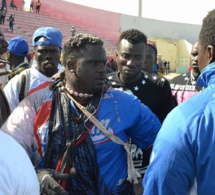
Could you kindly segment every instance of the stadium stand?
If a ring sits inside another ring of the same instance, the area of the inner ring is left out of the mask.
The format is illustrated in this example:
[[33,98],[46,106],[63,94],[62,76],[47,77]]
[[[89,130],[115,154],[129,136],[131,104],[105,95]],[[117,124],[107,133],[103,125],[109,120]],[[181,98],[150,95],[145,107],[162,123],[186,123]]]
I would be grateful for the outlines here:
[[70,31],[72,26],[75,26],[77,33],[88,33],[97,35],[103,39],[107,54],[108,57],[115,57],[116,46],[119,35],[119,14],[105,11],[75,4],[60,0],[45,1],[41,1],[42,5],[39,14],[34,13],[26,11],[23,11],[23,0],[16,0],[16,4],[19,10],[13,10],[9,5],[9,1],[7,2],[8,10],[6,20],[12,13],[15,18],[14,32],[12,33],[8,31],[9,28],[8,21],[6,21],[4,25],[0,25],[0,27],[6,38],[8,40],[16,36],[20,36],[27,40],[29,44],[29,48],[30,52],[34,50],[31,41],[33,32],[39,27],[44,26],[50,26],[58,28],[62,32],[63,36],[63,43],[72,35]]

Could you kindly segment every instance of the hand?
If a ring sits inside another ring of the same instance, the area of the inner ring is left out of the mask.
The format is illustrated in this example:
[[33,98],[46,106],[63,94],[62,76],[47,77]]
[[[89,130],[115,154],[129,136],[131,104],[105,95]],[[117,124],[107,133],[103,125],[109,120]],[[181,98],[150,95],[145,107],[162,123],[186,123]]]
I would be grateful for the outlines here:
[[54,180],[54,179],[63,180],[67,180],[70,178],[70,174],[68,174],[60,173],[52,169],[39,169],[41,170],[37,170],[37,175],[39,180],[40,186],[40,194],[43,195],[68,195],[68,193],[63,189],[61,185]]

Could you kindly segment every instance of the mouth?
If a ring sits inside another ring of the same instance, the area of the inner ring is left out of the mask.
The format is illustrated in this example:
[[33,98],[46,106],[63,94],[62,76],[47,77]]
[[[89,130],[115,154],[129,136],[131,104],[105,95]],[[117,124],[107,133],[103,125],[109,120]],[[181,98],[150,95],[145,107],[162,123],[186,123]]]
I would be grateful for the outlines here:
[[192,64],[193,69],[194,68],[198,68],[198,64]]
[[134,69],[126,69],[123,71],[127,74],[132,74],[136,73],[136,70]]
[[99,77],[97,78],[96,79],[96,80],[98,83],[103,85],[105,83],[105,79],[107,78],[103,77]]
[[105,81],[106,78],[104,77],[98,77],[97,80],[101,81]]
[[54,68],[56,66],[54,64],[50,63],[46,63],[45,62],[44,67],[49,69],[50,68]]

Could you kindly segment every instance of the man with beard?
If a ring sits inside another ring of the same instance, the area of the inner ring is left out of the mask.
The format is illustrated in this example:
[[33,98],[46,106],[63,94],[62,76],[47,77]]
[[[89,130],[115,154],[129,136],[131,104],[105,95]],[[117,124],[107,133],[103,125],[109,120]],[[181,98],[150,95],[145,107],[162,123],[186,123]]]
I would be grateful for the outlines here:
[[129,153],[128,136],[142,149],[150,149],[160,127],[160,123],[157,117],[133,95],[129,95],[121,91],[113,89],[106,81],[105,67],[106,61],[106,53],[101,39],[95,36],[87,34],[78,34],[67,41],[64,46],[63,51],[63,59],[62,63],[65,70],[50,83],[50,88],[42,89],[26,97],[13,112],[2,128],[6,132],[15,138],[26,150],[37,169],[38,177],[41,185],[41,194],[55,194],[59,195],[68,193],[76,195],[81,194],[99,194],[103,195],[112,194],[130,195],[134,194],[133,189],[133,182],[136,182],[138,173],[134,170],[132,159]]
[[172,91],[172,93],[174,97],[176,102],[179,104],[183,102],[199,92],[201,89],[202,88],[198,86],[197,87],[196,82],[200,74],[200,72],[198,66],[198,57],[197,46],[198,42],[197,42],[193,45],[190,57],[190,65],[189,72],[186,73],[178,76],[170,80],[170,84]]
[[35,60],[31,68],[27,69],[23,71],[18,75],[11,79],[7,84],[4,89],[7,98],[10,106],[12,112],[18,104],[23,98],[32,93],[36,91],[49,85],[52,76],[58,72],[62,70],[62,68],[59,64],[61,51],[62,47],[62,33],[58,29],[51,27],[43,27],[36,30],[33,35],[32,43],[34,47],[34,56]]

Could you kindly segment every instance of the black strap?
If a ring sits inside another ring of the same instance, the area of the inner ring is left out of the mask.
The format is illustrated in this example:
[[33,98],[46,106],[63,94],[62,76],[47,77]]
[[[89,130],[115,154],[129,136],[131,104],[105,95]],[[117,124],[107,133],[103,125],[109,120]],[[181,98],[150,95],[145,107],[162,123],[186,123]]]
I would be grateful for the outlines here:
[[[69,140],[74,140],[74,143],[78,141],[79,139],[86,131],[90,126],[91,122],[90,120],[84,121],[86,120],[86,116],[82,113],[80,114],[82,119],[80,124],[76,127],[77,129],[75,133],[75,136],[71,131],[71,118],[74,113],[72,115],[70,105],[69,101],[71,101],[63,95],[65,97],[61,97],[61,91],[58,87],[57,89],[53,91],[52,105],[49,122],[49,131],[48,135],[49,139],[46,152],[45,159],[44,167],[49,168],[50,168],[49,164],[50,165],[53,153],[53,139],[55,139],[56,135],[56,133],[62,135],[59,137],[64,137],[65,141],[65,150],[67,144],[69,145],[71,141]],[[95,95],[90,100],[86,108],[90,113],[94,113],[97,108],[98,108],[101,98],[101,94],[100,93]]]
[[26,75],[24,74],[23,73],[21,83],[21,87],[19,95],[19,102],[20,102],[24,99],[25,95],[25,89],[26,79]]

